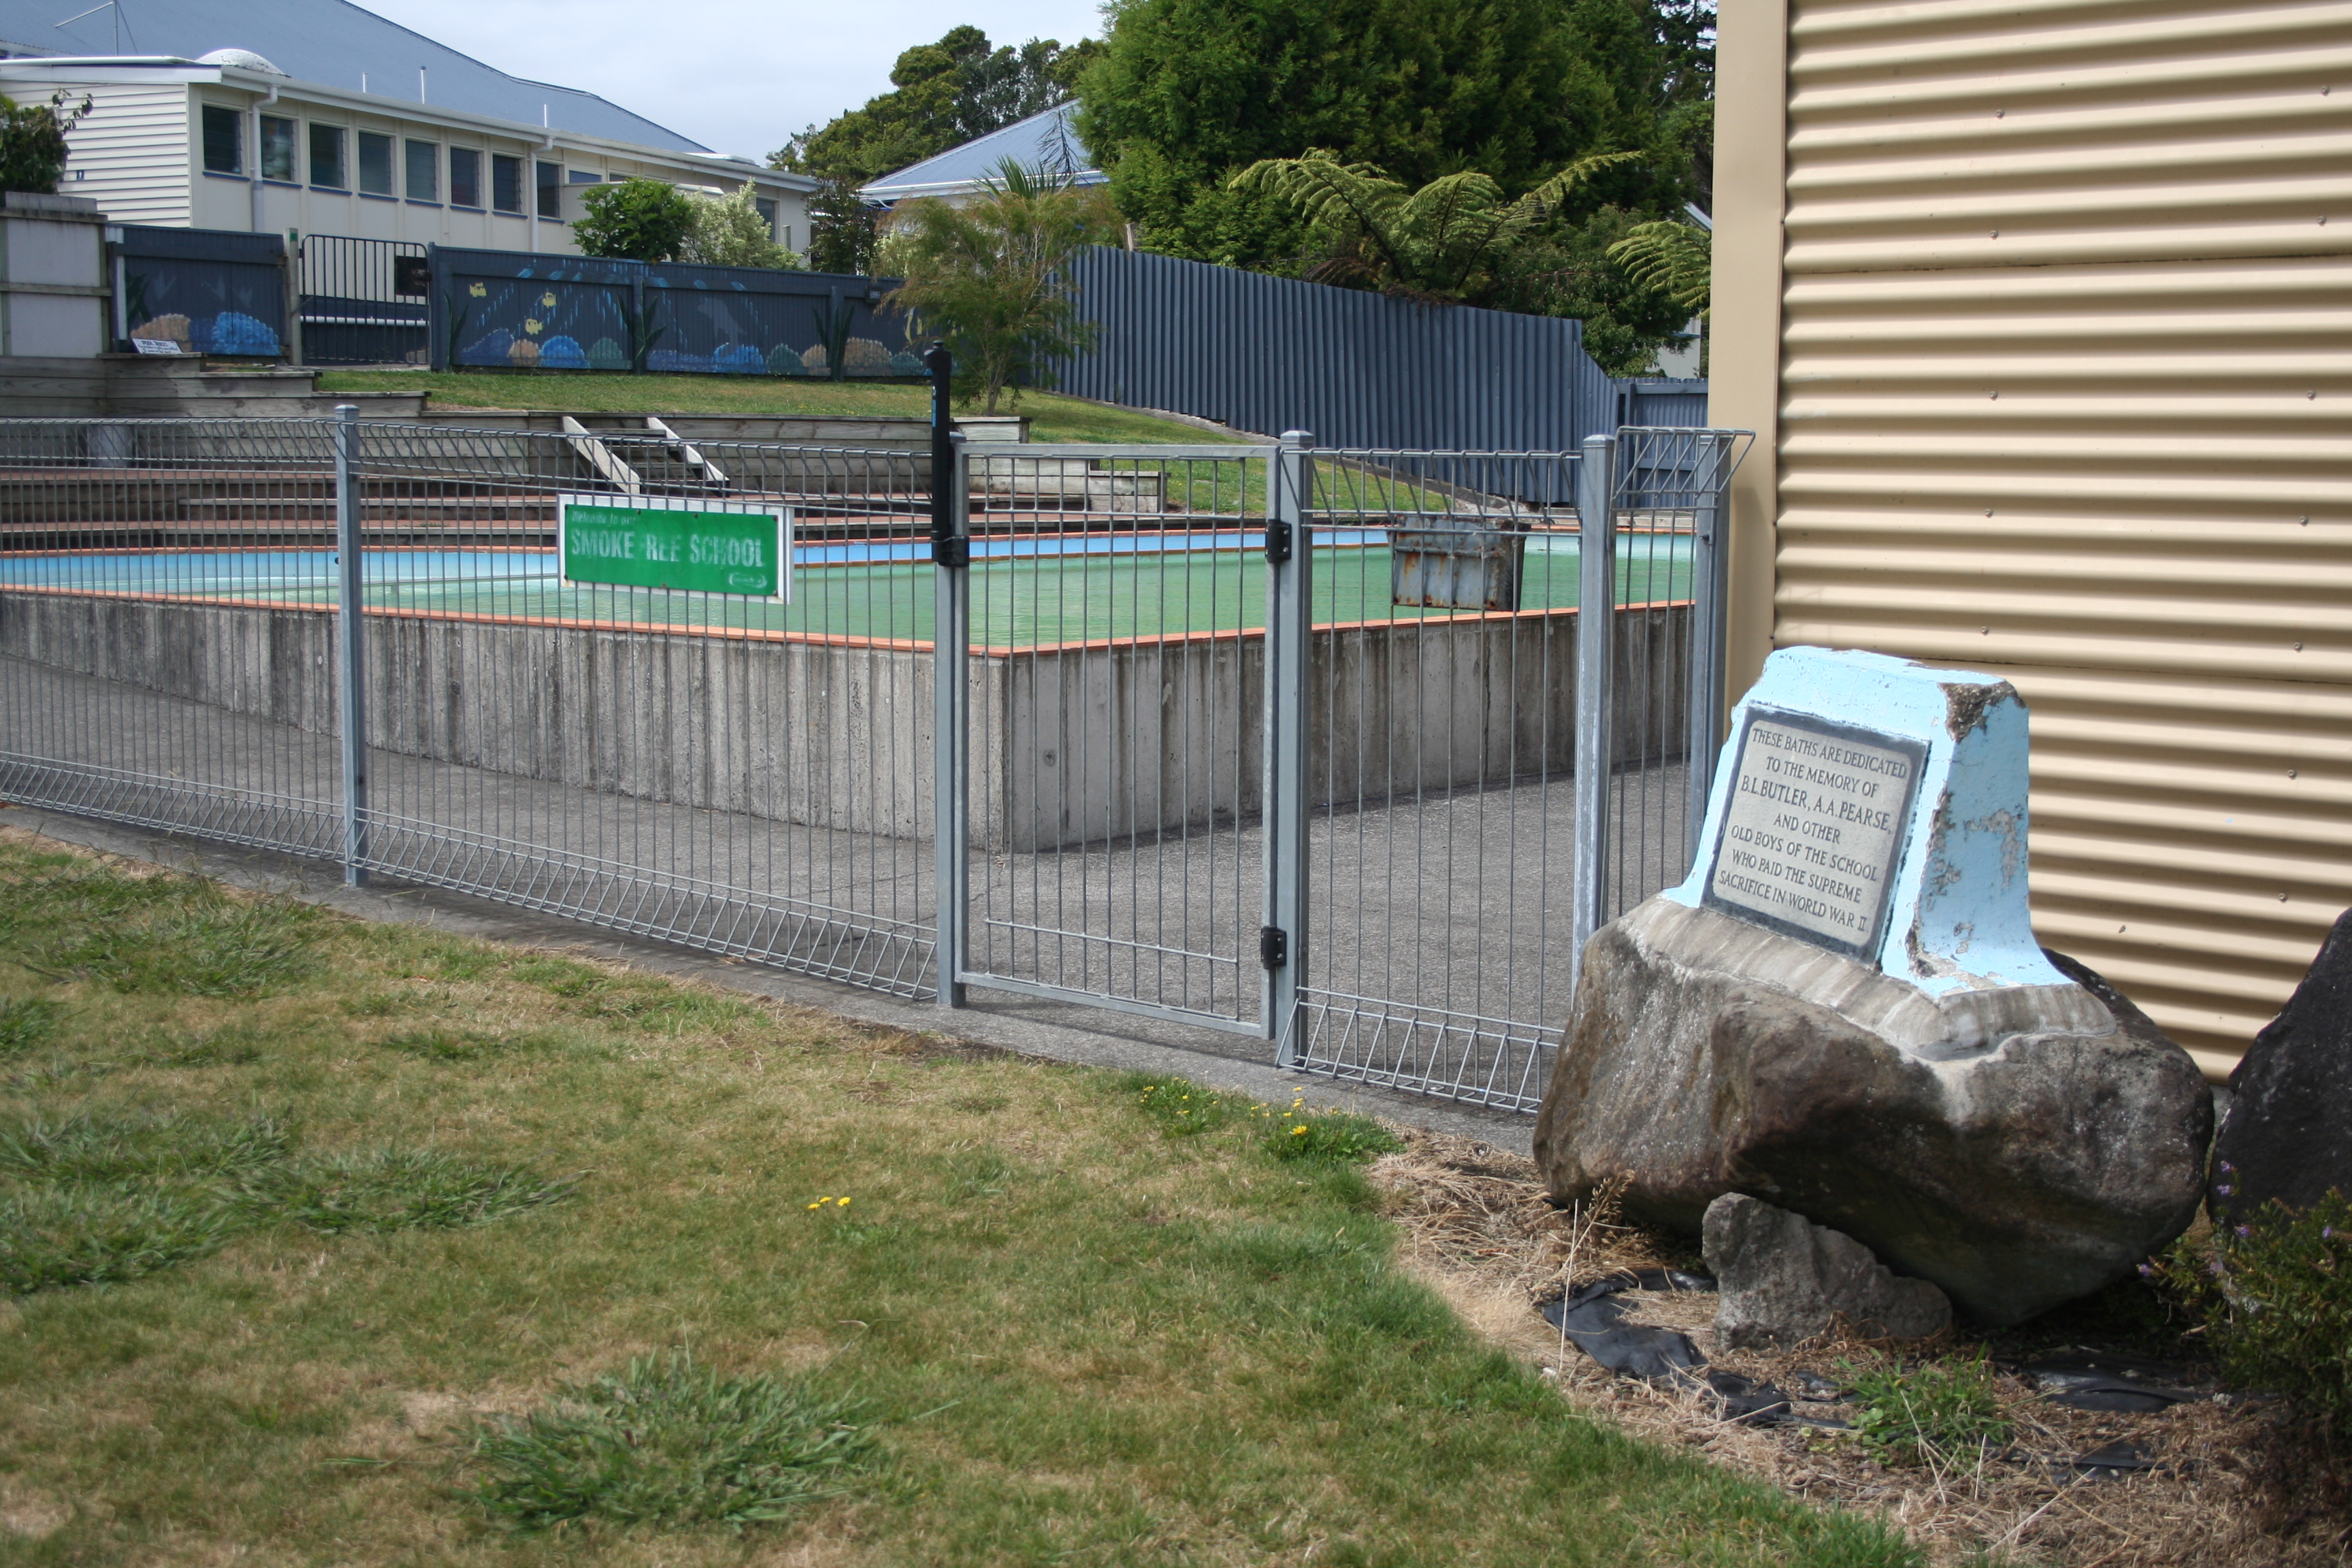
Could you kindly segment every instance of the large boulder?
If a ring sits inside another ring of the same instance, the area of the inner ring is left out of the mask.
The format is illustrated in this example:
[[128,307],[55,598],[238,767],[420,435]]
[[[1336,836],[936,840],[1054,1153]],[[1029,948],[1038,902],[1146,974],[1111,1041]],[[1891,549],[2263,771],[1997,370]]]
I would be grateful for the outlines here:
[[2274,1199],[2294,1209],[2308,1206],[2333,1189],[2352,1197],[2352,910],[2339,917],[2306,976],[2280,1015],[2261,1031],[2230,1079],[2232,1105],[2216,1143],[2212,1202],[2216,1215],[2236,1218]]
[[1612,1177],[1625,1177],[1624,1211],[1640,1220],[1696,1233],[1711,1202],[1741,1191],[1856,1238],[1899,1272],[1936,1283],[1965,1311],[1993,1326],[2012,1324],[2117,1279],[2186,1228],[2200,1201],[2212,1100],[2194,1061],[2133,1005],[2089,972],[2051,953],[2058,982],[1929,992],[1880,968],[1738,918],[1660,895],[1597,932],[1584,952],[1572,1021],[1538,1119],[1534,1150],[1556,1199],[1581,1198]]
[[1843,1322],[1848,1330],[1872,1339],[1916,1340],[1932,1336],[1951,1324],[1950,1300],[1933,1283],[1894,1276],[1860,1242],[1740,1193],[1727,1193],[1708,1205],[1702,1222],[1704,1256],[1720,1293],[1715,1330],[1718,1344],[1736,1349],[1801,1343]]

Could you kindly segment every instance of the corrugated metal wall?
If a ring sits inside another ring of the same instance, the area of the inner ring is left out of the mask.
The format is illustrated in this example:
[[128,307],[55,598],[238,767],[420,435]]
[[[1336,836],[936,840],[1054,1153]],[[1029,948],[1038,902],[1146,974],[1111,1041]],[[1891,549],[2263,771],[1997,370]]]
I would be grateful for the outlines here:
[[1083,252],[1071,269],[1082,316],[1098,324],[1097,347],[1058,368],[1060,389],[1085,397],[1182,413],[1269,435],[1303,427],[1331,446],[1486,450],[1554,450],[1616,426],[1616,384],[1582,352],[1580,322],[1457,306],[1427,307],[1370,294],[1149,254],[1098,247]]
[[92,99],[92,110],[69,136],[68,174],[60,194],[96,198],[103,214],[113,222],[184,226],[191,221],[192,141],[192,99],[185,82],[157,85],[66,85],[73,104],[86,93]]
[[2015,680],[2033,708],[2032,890],[2042,939],[2105,972],[2215,1071],[2224,1070],[2297,982],[2352,886],[2352,4],[1947,0],[1832,4],[1791,5],[1777,642],[1861,647],[1997,668]]

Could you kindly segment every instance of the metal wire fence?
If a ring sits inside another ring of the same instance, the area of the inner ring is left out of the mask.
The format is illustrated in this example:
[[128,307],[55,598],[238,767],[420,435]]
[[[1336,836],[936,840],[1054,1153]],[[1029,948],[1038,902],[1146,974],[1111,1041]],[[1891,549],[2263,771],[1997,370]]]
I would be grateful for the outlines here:
[[[950,565],[933,563],[931,462],[905,453],[349,421],[0,421],[0,795],[26,803],[287,851],[914,996],[989,987],[1267,1037],[1291,1067],[1529,1110],[1566,1022],[1574,954],[1595,924],[1683,874],[1721,701],[1715,509],[1738,447],[1730,433],[1631,431],[1575,455],[993,445],[955,458]],[[593,571],[571,522],[678,514],[776,530],[775,579],[717,581],[669,564]]]

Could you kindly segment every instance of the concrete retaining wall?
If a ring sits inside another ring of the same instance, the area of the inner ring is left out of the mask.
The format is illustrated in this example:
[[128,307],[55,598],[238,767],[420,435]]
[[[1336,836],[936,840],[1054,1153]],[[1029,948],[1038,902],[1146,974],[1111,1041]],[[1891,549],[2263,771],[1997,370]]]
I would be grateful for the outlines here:
[[[924,840],[931,834],[932,663],[929,652],[373,615],[367,621],[371,742],[392,752],[585,789],[840,830]],[[1262,804],[1263,638],[1250,634],[973,657],[971,666],[974,845],[1024,851],[1254,816]],[[1574,765],[1575,614],[1318,629],[1311,646],[1314,800],[1345,806],[1568,769]],[[335,725],[334,618],[320,611],[0,593],[0,652],[322,733]],[[1673,605],[1619,616],[1617,761],[1679,755],[1687,609]],[[385,811],[423,811],[425,804],[378,798]]]

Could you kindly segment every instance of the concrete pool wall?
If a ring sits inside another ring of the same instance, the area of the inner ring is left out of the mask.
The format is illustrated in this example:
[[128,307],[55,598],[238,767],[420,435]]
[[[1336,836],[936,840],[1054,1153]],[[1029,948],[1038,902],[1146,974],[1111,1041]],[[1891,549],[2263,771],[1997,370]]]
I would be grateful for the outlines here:
[[[932,658],[928,647],[674,634],[396,614],[367,616],[371,742],[380,750],[570,786],[822,827],[919,840],[931,837]],[[971,658],[973,846],[1023,852],[1254,816],[1262,803],[1263,636],[1244,633],[981,654]],[[1570,769],[1574,762],[1575,611],[1317,628],[1309,647],[1315,721],[1309,791],[1317,805],[1366,804]],[[334,617],[316,608],[212,605],[77,594],[0,592],[0,654],[324,733],[334,727]],[[1671,604],[1618,613],[1615,762],[1671,760],[1681,752],[1688,607]],[[413,815],[421,805],[379,798],[380,810]]]

